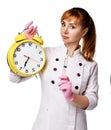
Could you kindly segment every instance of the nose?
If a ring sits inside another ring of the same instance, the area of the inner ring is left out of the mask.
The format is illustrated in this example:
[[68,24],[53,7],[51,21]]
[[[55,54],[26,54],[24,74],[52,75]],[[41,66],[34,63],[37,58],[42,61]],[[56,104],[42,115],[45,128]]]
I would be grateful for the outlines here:
[[64,33],[67,34],[68,32],[68,27],[65,27],[64,29]]

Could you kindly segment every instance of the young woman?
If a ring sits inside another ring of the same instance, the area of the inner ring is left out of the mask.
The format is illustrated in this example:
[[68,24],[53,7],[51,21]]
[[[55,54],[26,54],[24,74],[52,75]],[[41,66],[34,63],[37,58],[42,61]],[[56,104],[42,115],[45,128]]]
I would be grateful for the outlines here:
[[[89,15],[87,11],[81,8],[76,7],[68,10],[64,12],[61,18],[61,26],[60,30],[62,39],[64,44],[58,47],[46,47],[45,49],[47,58],[47,62],[45,67],[43,71],[39,73],[41,80],[42,93],[40,109],[36,120],[33,126],[32,130],[87,130],[87,124],[85,110],[90,110],[94,109],[97,105],[98,101],[98,66],[94,59],[95,50],[96,44],[96,32],[94,22],[90,15]],[[26,25],[27,31],[26,29],[25,33],[28,39],[31,39],[37,32],[37,28],[32,25],[32,21]],[[28,78],[21,77],[11,72],[10,75],[10,81],[18,83],[27,79]]]

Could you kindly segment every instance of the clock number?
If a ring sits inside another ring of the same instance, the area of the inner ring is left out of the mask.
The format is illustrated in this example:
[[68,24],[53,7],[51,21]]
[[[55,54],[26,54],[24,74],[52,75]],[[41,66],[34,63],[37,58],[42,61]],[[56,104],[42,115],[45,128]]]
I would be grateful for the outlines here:
[[14,57],[16,57],[17,56],[14,52]]
[[41,56],[40,61],[43,61],[43,58]]
[[17,50],[19,52],[22,50],[18,47]]
[[37,67],[40,67],[40,64],[37,64]]
[[35,72],[35,68],[32,68],[32,71]]
[[25,43],[24,44],[23,42],[22,47],[25,47]]
[[43,51],[39,51],[39,54],[43,53],[41,52]]
[[29,42],[29,46],[33,45],[31,44],[33,43]]
[[18,61],[15,61],[15,65],[18,65]]
[[36,50],[38,46],[36,44]]
[[28,73],[28,70],[26,68],[25,72]]
[[20,67],[19,70],[22,70],[22,67]]

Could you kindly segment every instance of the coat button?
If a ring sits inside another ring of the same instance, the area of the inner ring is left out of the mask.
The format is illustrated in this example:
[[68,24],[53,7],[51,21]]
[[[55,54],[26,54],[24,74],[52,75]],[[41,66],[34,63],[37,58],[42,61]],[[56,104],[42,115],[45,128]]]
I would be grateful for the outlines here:
[[54,59],[57,61],[59,61],[59,58]]
[[77,73],[77,76],[80,77],[81,76],[80,73]]
[[79,66],[82,66],[82,63],[79,63]]
[[78,89],[80,88],[77,86],[75,86],[76,91]]
[[57,71],[57,68],[53,68],[54,71]]
[[50,82],[53,84],[55,84],[55,81],[53,80]]

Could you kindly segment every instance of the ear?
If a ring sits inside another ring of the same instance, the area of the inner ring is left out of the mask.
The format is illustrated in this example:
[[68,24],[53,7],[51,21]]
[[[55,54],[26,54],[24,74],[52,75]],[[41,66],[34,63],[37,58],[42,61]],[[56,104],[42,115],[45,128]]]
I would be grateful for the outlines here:
[[82,33],[82,37],[84,37],[88,31],[88,28],[84,28],[86,29],[83,29]]

